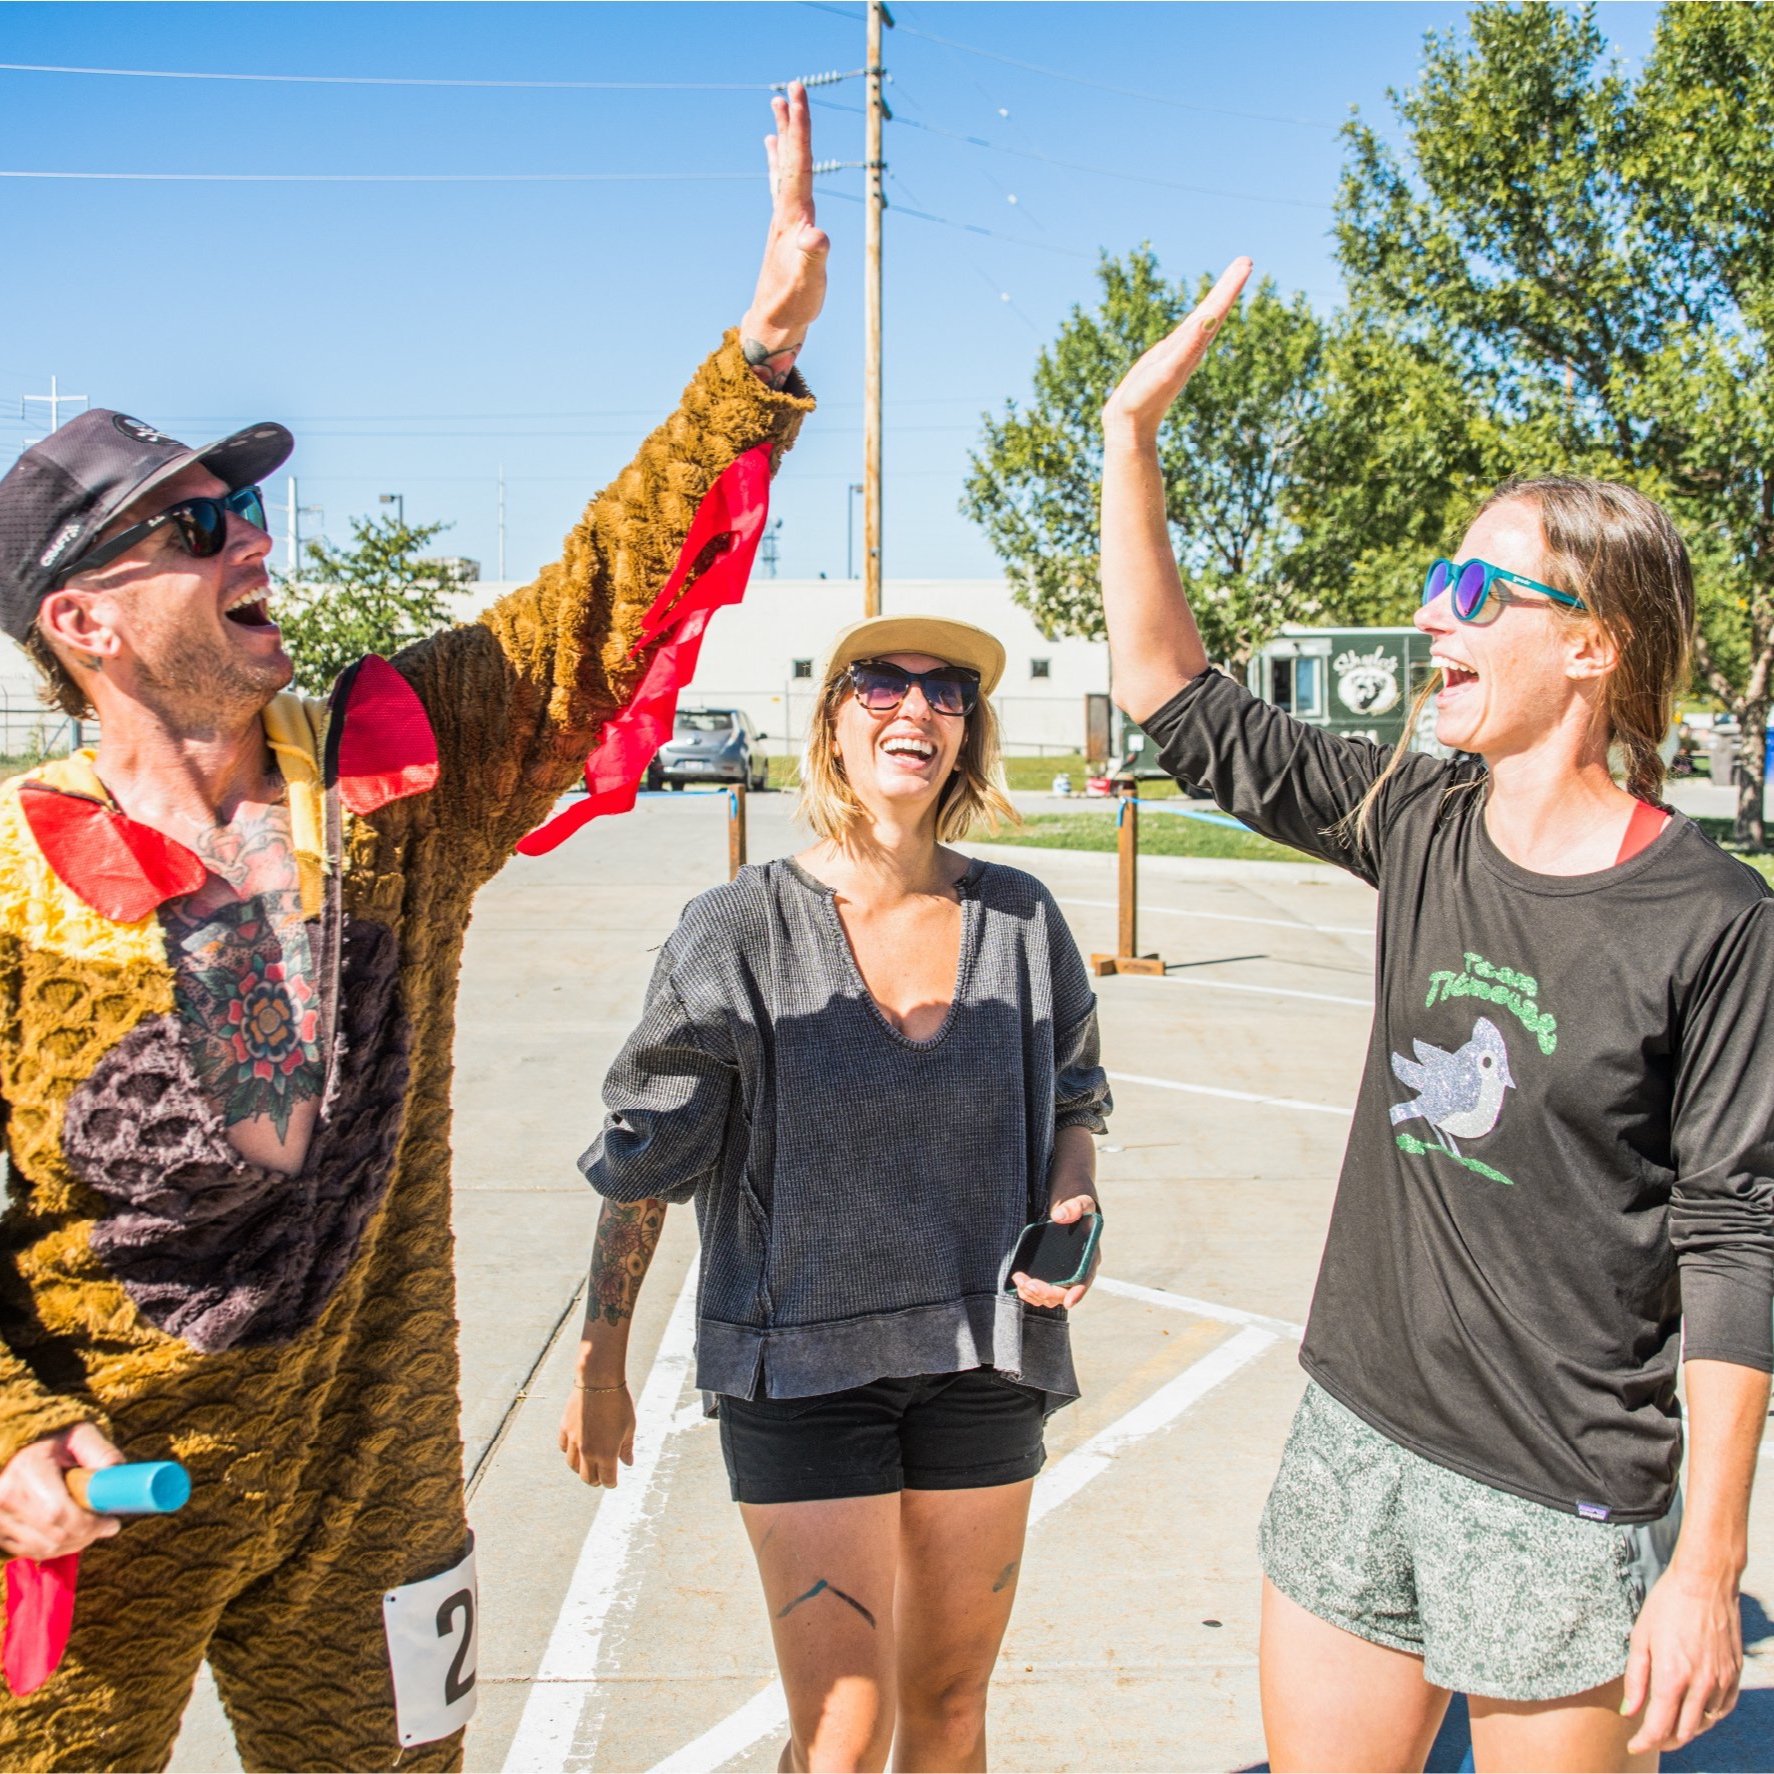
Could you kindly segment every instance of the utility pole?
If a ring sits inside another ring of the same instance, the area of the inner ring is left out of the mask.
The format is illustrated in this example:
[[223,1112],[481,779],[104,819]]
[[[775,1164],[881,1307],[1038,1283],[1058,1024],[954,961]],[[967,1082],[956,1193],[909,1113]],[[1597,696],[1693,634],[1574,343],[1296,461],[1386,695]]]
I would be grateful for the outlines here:
[[47,404],[50,410],[50,432],[56,431],[60,424],[59,409],[62,404],[72,402],[88,403],[88,397],[81,395],[61,394],[56,376],[50,377],[50,391],[47,395],[37,396],[26,395],[21,398],[21,417],[28,419],[28,404]]
[[892,26],[893,20],[883,0],[867,0],[867,63],[865,285],[864,511],[864,567],[865,617],[879,616],[882,610],[882,258],[885,200],[883,124],[890,115],[883,97],[883,30]]
[[301,553],[300,519],[302,515],[323,515],[321,508],[300,505],[297,478],[292,475],[287,478],[288,499],[285,507],[286,525],[287,576],[291,583],[295,583],[299,572]]
[[501,583],[506,578],[506,556],[505,549],[506,527],[505,482],[504,470],[502,463],[498,470],[497,544],[497,578]]

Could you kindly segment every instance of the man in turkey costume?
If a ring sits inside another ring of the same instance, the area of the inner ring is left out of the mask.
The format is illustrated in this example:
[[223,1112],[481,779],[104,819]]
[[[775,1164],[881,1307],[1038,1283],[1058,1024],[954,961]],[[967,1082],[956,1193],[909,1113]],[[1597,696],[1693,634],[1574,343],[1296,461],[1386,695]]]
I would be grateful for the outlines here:
[[[97,712],[102,743],[0,788],[0,1094],[12,1173],[0,1241],[0,1550],[11,1557],[0,1766],[145,1769],[165,1765],[200,1662],[209,1659],[248,1768],[457,1768],[471,1699],[473,1578],[463,1499],[450,1209],[450,1053],[461,946],[473,898],[572,782],[608,725],[672,663],[672,611],[755,546],[765,483],[812,405],[793,362],[823,296],[826,241],[814,224],[805,93],[777,101],[774,217],[754,303],[615,483],[591,502],[553,565],[478,620],[348,671],[325,703],[290,694],[291,663],[265,606],[269,549],[255,486],[293,447],[283,427],[263,423],[196,451],[110,410],[86,412],[28,451],[0,483],[0,619],[44,667],[64,706]],[[120,1460],[181,1460],[195,1487],[183,1512],[117,1529],[73,1502],[64,1473]],[[35,1643],[42,1607],[32,1584],[85,1554],[60,1666]]]

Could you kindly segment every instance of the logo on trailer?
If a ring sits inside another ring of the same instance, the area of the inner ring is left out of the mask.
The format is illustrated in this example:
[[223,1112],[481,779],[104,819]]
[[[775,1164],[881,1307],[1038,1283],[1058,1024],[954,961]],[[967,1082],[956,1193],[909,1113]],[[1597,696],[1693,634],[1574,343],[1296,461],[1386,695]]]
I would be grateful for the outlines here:
[[1337,697],[1346,708],[1358,715],[1383,714],[1395,706],[1401,698],[1399,657],[1380,646],[1365,654],[1348,648],[1333,661]]

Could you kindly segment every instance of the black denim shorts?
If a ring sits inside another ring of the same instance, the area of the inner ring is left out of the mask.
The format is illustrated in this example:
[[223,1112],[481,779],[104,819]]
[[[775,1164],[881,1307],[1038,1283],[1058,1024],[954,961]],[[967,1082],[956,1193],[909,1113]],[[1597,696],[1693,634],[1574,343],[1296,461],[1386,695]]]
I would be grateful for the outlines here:
[[744,1400],[723,1395],[719,1401],[720,1437],[734,1499],[743,1503],[772,1504],[876,1495],[908,1489],[958,1489],[1004,1485],[1033,1478],[1043,1466],[1046,1394],[984,1367],[959,1373],[884,1379],[834,1393],[794,1398]]

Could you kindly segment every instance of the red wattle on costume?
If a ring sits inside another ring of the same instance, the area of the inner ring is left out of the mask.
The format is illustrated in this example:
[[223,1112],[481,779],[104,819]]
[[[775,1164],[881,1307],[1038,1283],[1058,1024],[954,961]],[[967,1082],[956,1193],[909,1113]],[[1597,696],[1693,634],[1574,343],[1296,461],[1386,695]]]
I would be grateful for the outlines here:
[[[520,854],[545,855],[595,817],[631,810],[648,764],[672,733],[679,692],[692,680],[705,628],[715,609],[742,599],[768,512],[770,447],[761,444],[736,459],[718,478],[701,503],[672,572],[649,609],[635,652],[658,644],[634,697],[605,727],[585,766],[586,798],[532,832],[516,845]],[[677,594],[710,544],[725,546],[679,601]]]
[[72,1622],[80,1558],[79,1552],[41,1561],[20,1557],[11,1558],[6,1567],[6,1626],[0,1664],[13,1695],[26,1695],[42,1685],[56,1669],[64,1653]]
[[148,916],[166,898],[195,891],[205,881],[206,867],[192,851],[164,834],[86,796],[67,793],[32,780],[21,784],[20,805],[37,845],[59,878],[100,915],[120,923],[134,923]]

